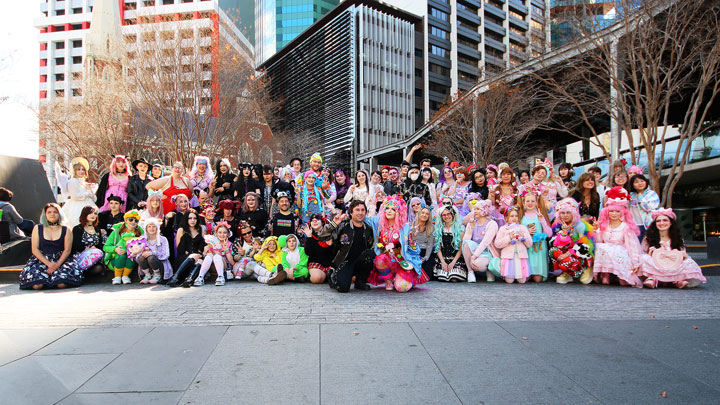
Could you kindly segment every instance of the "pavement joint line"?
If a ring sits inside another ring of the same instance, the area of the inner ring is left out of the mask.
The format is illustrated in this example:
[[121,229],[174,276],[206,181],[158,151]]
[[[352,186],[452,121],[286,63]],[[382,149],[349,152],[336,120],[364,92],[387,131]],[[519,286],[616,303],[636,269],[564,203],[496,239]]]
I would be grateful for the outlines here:
[[124,352],[122,353],[118,353],[115,357],[99,370],[87,379],[74,390],[70,392],[65,396],[56,402],[55,403],[55,404],[59,404],[67,398],[74,394],[82,387],[86,384],[102,371],[115,361],[121,356],[122,356]]
[[425,346],[423,342],[417,334],[413,327],[411,322],[405,322],[413,333],[423,349],[431,360],[436,368],[443,378],[446,383],[450,388],[460,404],[465,404],[459,396],[452,384],[449,381],[433,357],[429,352]]
[[[218,340],[213,349],[209,354],[200,367],[199,367],[186,387],[182,392],[187,392],[195,382],[202,369],[203,369],[208,361],[217,350],[221,342],[226,335],[229,330],[230,326],[225,325],[225,329],[222,335]],[[190,327],[201,327],[205,325],[194,325]]]
[[26,355],[16,359],[3,364],[0,364],[0,367],[3,367],[14,362],[21,360],[28,357],[32,356],[39,351],[47,347],[68,335],[76,330],[78,328],[72,328],[70,331],[59,337],[46,344],[30,353]]

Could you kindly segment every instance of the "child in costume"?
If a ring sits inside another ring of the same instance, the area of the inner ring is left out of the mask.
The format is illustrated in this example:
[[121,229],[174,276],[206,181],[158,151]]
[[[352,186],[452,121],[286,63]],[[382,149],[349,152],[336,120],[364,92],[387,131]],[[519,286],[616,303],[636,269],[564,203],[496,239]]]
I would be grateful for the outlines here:
[[506,224],[499,228],[495,241],[496,248],[500,249],[501,265],[501,276],[505,279],[506,283],[512,283],[516,280],[521,284],[526,282],[530,274],[527,249],[531,247],[533,243],[532,238],[527,227],[519,223],[520,219],[518,208],[513,206],[506,210],[504,215]]
[[527,189],[521,193],[518,203],[521,220],[521,224],[528,228],[529,233],[532,237],[532,245],[528,252],[528,259],[530,270],[530,274],[534,282],[541,282],[548,278],[548,252],[547,239],[552,232],[548,215],[542,195]]
[[304,247],[300,246],[299,238],[293,234],[283,235],[278,238],[278,244],[282,251],[282,255],[281,264],[277,265],[275,269],[276,273],[285,271],[287,279],[299,282],[303,282],[307,281],[309,276],[308,266],[308,257],[305,251]]
[[641,267],[642,276],[646,277],[644,286],[650,288],[656,288],[659,283],[671,283],[678,288],[695,287],[706,282],[701,269],[695,261],[687,255],[679,227],[676,222],[676,214],[670,209],[660,209],[652,211],[652,222],[649,226],[642,244],[643,252]]
[[138,264],[138,269],[142,277],[141,284],[156,284],[162,280],[172,278],[172,268],[169,261],[170,253],[168,241],[166,237],[159,234],[159,230],[162,223],[161,220],[154,218],[148,218],[141,221],[140,226],[145,230],[146,244],[144,250],[139,254],[134,256],[135,260]]
[[123,215],[124,222],[118,223],[112,226],[113,230],[104,245],[103,250],[105,253],[105,265],[110,269],[114,270],[115,276],[111,282],[115,285],[131,283],[130,275],[134,267],[134,263],[133,258],[129,256],[126,247],[126,243],[131,239],[143,235],[143,231],[139,224],[140,216],[138,210],[131,210]]
[[496,262],[493,266],[489,266],[493,260],[499,258],[499,253],[493,244],[496,235],[499,227],[493,219],[491,215],[493,210],[492,202],[488,200],[478,200],[474,198],[468,201],[468,206],[471,210],[468,223],[463,238],[463,258],[468,269],[468,282],[476,282],[474,271],[486,272],[486,278],[488,282],[493,282],[496,275],[499,276],[499,269]]
[[553,224],[553,237],[550,241],[551,247],[549,251],[554,271],[558,272],[556,282],[560,284],[566,284],[577,278],[584,284],[589,284],[592,280],[592,272],[594,248],[594,230],[591,224],[581,219],[577,202],[571,198],[565,198],[557,203],[555,220]]
[[418,248],[415,242],[413,233],[407,223],[407,207],[404,200],[398,196],[391,196],[384,201],[377,217],[366,217],[365,222],[372,225],[376,240],[374,266],[367,281],[375,285],[385,284],[385,289],[389,291],[407,292],[415,286],[426,282],[428,278],[423,270]]
[[215,286],[221,286],[225,285],[225,268],[232,267],[235,263],[232,253],[232,243],[229,239],[231,231],[229,224],[222,221],[214,225],[214,235],[205,235],[205,239],[207,244],[203,252],[204,257],[198,277],[195,279],[194,286],[200,286],[204,285],[204,279],[211,266],[214,265],[217,275]]
[[272,285],[283,281],[286,277],[287,273],[283,271],[279,272],[275,272],[277,266],[281,264],[282,260],[282,252],[280,252],[277,241],[277,237],[271,236],[264,241],[260,250],[253,256],[254,261],[247,264],[245,268],[245,274],[253,273],[258,281],[262,283]]
[[594,272],[596,278],[606,285],[610,284],[611,275],[616,276],[621,284],[642,288],[642,284],[639,278],[642,251],[637,237],[640,232],[628,207],[630,195],[622,186],[616,186],[606,192],[607,202],[600,215],[596,238]]

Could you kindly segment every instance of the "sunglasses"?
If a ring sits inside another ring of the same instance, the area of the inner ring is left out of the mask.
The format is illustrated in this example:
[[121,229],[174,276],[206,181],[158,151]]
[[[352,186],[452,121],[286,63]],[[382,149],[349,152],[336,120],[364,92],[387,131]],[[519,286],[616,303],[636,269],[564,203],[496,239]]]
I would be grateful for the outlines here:
[[252,233],[252,231],[248,231],[248,232],[241,233],[241,236],[245,236],[253,234]]
[[126,221],[131,222],[138,222],[138,219],[134,218],[127,218]]

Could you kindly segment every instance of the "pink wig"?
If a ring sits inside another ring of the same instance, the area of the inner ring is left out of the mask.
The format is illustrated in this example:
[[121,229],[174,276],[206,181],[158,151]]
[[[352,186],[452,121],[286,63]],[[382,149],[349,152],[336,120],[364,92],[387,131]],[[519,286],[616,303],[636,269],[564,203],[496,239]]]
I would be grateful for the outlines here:
[[207,183],[209,184],[212,182],[214,174],[210,166],[210,161],[208,157],[202,156],[195,156],[194,159],[193,166],[189,174],[190,179],[194,179],[198,172],[197,165],[200,163],[205,163],[206,169],[203,176]]
[[624,203],[616,200],[608,200],[608,204],[601,210],[598,222],[599,229],[602,231],[606,231],[609,223],[609,211],[613,210],[622,211],[621,220],[625,222],[629,230],[636,235],[640,235],[640,231],[634,220],[632,214],[628,208],[626,200]]
[[117,167],[117,162],[122,160],[125,164],[125,174],[129,174],[129,164],[127,158],[123,155],[115,155],[112,160],[110,166],[110,172],[113,174],[118,174]]
[[[150,191],[148,197],[146,200],[147,205],[146,206],[146,210],[150,215],[152,217],[162,219],[163,217],[162,192],[154,192]],[[161,203],[157,209],[158,210],[154,210],[150,204],[151,200],[155,199]]]
[[393,228],[392,229],[392,233],[399,233],[400,231],[407,222],[407,208],[403,199],[395,196],[391,196],[382,204],[379,213],[379,225],[381,230],[387,230],[389,226],[388,222],[385,216],[385,210],[388,208],[392,208],[396,211],[396,215]]
[[562,225],[559,213],[563,212],[571,212],[573,217],[573,224],[577,224],[580,220],[579,208],[577,202],[572,198],[568,197],[558,201],[555,207],[556,211],[555,219],[552,225]]

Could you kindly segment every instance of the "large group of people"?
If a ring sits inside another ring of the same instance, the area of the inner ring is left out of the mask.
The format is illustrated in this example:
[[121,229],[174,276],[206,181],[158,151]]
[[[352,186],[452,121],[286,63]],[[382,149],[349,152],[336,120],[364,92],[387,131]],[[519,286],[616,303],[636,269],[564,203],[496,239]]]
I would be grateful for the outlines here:
[[165,176],[162,167],[140,158],[131,162],[123,155],[114,155],[98,185],[87,182],[88,160],[79,157],[72,160],[66,204],[46,203],[39,222],[31,231],[32,256],[20,274],[20,289],[77,287],[90,275],[113,271],[112,285],[131,284],[134,270],[142,284],[165,284],[171,287],[203,286],[213,273],[215,286],[224,286],[228,281],[248,279],[271,285],[290,282],[326,283],[337,291],[370,290],[372,285],[404,293],[430,280],[449,282],[503,281],[507,283],[546,282],[549,278],[562,285],[573,282],[623,285],[652,288],[660,286],[693,287],[705,282],[700,268],[686,252],[674,211],[660,207],[659,199],[640,168],[616,161],[604,182],[599,167],[592,167],[575,179],[571,165],[559,164],[557,172],[549,158],[539,162],[529,171],[517,171],[506,164],[465,167],[454,161],[437,170],[427,158],[413,165],[411,153],[399,167],[384,166],[373,172],[327,168],[318,153],[311,155],[306,170],[301,158],[293,158],[286,167],[241,163],[235,169],[228,160],[196,156],[189,171],[178,161]]

